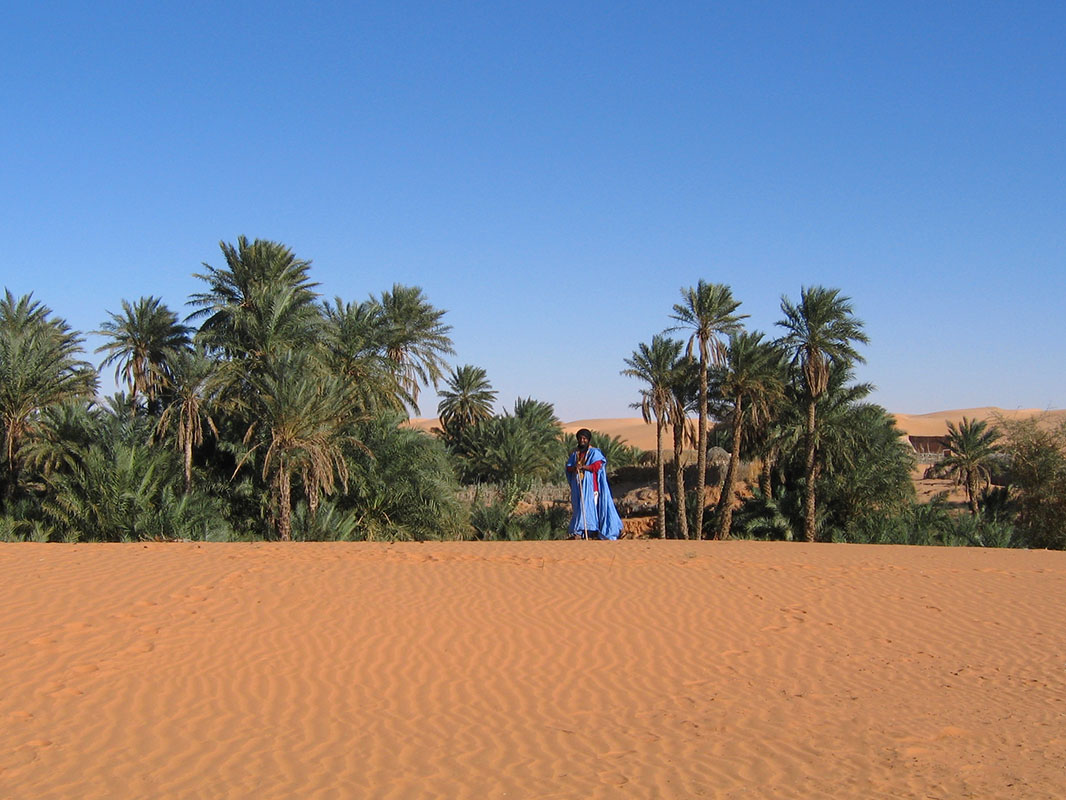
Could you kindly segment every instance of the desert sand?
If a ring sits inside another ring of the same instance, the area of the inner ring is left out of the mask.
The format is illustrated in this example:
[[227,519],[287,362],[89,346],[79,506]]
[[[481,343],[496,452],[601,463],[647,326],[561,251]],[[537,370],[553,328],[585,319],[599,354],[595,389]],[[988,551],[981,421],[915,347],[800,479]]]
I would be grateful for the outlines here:
[[3,544],[0,548],[4,609],[0,625],[0,798],[870,798],[1061,798],[1066,792],[1066,553],[786,543],[625,541],[395,544]]

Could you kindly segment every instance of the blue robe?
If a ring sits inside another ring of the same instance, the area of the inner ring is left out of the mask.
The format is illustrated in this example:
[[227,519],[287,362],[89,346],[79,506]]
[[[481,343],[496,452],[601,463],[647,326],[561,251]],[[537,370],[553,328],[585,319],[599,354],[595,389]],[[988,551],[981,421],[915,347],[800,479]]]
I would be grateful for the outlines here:
[[[583,536],[586,530],[591,534],[598,533],[601,538],[614,540],[619,538],[623,525],[614,505],[606,474],[606,460],[602,452],[598,448],[591,446],[587,450],[586,463],[591,464],[603,462],[595,474],[595,482],[591,471],[585,472],[580,486],[576,473],[566,472],[570,486],[573,512],[567,532],[572,536]],[[566,466],[570,468],[576,464],[577,450],[570,453]],[[598,485],[598,495],[593,489]],[[584,514],[582,510],[582,498],[584,502]]]

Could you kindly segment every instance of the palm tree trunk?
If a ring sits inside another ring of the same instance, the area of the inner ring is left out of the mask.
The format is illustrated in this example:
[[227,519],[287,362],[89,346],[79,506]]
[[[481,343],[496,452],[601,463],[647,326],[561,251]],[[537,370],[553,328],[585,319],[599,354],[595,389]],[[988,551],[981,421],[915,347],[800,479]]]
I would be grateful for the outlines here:
[[815,467],[816,445],[814,432],[816,419],[815,414],[816,401],[812,399],[808,402],[807,425],[806,472],[806,492],[804,532],[806,541],[814,542],[816,538],[816,529],[815,525],[816,517],[816,499],[815,486],[816,472]]
[[278,530],[279,538],[283,541],[291,541],[291,481],[287,469],[279,465],[276,481],[278,500]]
[[968,499],[968,503],[971,514],[976,517],[979,512],[977,500],[977,483],[976,476],[971,473],[967,475],[967,484],[966,484]]
[[664,424],[661,418],[656,419],[656,451],[657,473],[657,522],[660,539],[666,539],[665,495],[665,467],[663,455],[662,441]]
[[734,401],[734,408],[733,431],[730,458],[716,513],[717,522],[715,534],[715,538],[721,540],[729,537],[733,511],[733,490],[739,463],[739,458],[741,439],[742,398],[738,395]]
[[680,530],[683,539],[689,539],[684,476],[684,469],[682,459],[685,428],[686,421],[682,419],[680,423],[674,423],[673,429],[674,477],[675,482],[674,491]]
[[16,494],[19,481],[19,464],[16,456],[18,445],[16,440],[19,433],[17,423],[9,423],[5,429],[5,457],[8,467],[8,482],[5,488],[4,494],[7,501],[13,500]]
[[759,478],[759,485],[760,491],[765,497],[769,498],[772,492],[771,479],[773,460],[772,453],[768,451],[763,457]]
[[708,381],[706,357],[701,348],[698,431],[697,442],[697,475],[696,498],[697,504],[695,524],[695,539],[702,539],[704,510],[705,502],[704,498],[706,478],[707,432]]
[[186,436],[183,445],[184,486],[184,493],[188,496],[191,492],[191,486],[192,440],[191,436]]

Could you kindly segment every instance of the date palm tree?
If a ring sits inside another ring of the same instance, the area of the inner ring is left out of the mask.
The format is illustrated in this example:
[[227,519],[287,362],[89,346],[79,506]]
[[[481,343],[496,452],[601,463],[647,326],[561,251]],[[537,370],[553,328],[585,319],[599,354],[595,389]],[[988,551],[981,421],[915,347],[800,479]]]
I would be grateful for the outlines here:
[[640,409],[645,423],[654,423],[656,427],[657,508],[657,525],[660,538],[666,539],[665,494],[665,473],[663,451],[663,432],[670,420],[673,407],[672,383],[675,365],[684,345],[680,342],[660,335],[654,335],[650,344],[641,343],[631,356],[623,361],[628,367],[621,371],[622,375],[636,378],[647,385],[641,391],[641,403],[632,405]]
[[0,423],[3,435],[3,457],[6,468],[5,498],[12,499],[20,482],[20,449],[28,434],[32,432],[36,418],[43,409],[71,400],[92,397],[96,389],[97,375],[91,364],[79,358],[82,340],[79,333],[70,329],[63,319],[51,316],[52,311],[27,294],[17,299],[6,289],[0,303]]
[[337,483],[346,489],[348,474],[346,448],[362,447],[353,429],[359,418],[344,382],[325,372],[308,351],[290,351],[271,357],[263,363],[263,368],[247,376],[252,390],[246,397],[246,417],[252,421],[243,439],[250,448],[238,464],[237,470],[258,451],[262,454],[261,474],[271,488],[276,515],[276,530],[280,540],[290,540],[292,529],[292,485],[295,476],[301,475],[311,511],[315,511],[319,497],[332,493]]
[[817,403],[828,388],[831,369],[836,365],[848,365],[865,361],[855,349],[855,343],[868,343],[868,338],[863,331],[863,322],[854,316],[850,298],[842,296],[839,290],[816,286],[802,288],[799,304],[794,304],[784,296],[780,305],[785,318],[775,323],[785,329],[785,335],[778,340],[790,355],[806,405],[806,449],[805,468],[806,484],[804,530],[806,540],[812,543],[816,539]]
[[683,302],[674,305],[672,318],[680,324],[670,330],[691,330],[687,351],[689,357],[698,347],[699,359],[699,411],[697,451],[697,487],[696,538],[702,538],[706,475],[708,398],[708,367],[722,363],[725,355],[725,344],[721,338],[743,330],[741,320],[749,316],[735,313],[741,302],[734,300],[729,286],[700,280],[696,286],[681,290]]
[[307,277],[311,262],[297,258],[286,245],[264,240],[249,241],[242,235],[235,246],[224,242],[219,243],[227,266],[218,269],[205,263],[208,272],[193,275],[209,283],[208,291],[192,294],[189,304],[200,308],[189,315],[190,319],[203,318],[196,339],[210,350],[231,358],[245,359],[254,363],[272,352],[280,352],[304,346],[313,339],[322,319],[316,304],[315,284]]
[[674,481],[674,492],[680,537],[687,540],[690,536],[688,524],[687,505],[683,455],[686,443],[691,447],[697,447],[697,435],[690,422],[689,416],[693,410],[697,410],[698,398],[698,364],[683,355],[676,359],[672,369],[670,384],[671,398],[670,421],[672,430]]
[[460,445],[468,431],[480,422],[491,417],[497,393],[491,386],[484,369],[470,365],[464,365],[454,369],[446,381],[447,388],[439,393],[441,398],[438,407],[438,415],[445,441],[451,445]]
[[181,352],[173,362],[172,387],[159,419],[156,434],[161,437],[166,435],[172,426],[175,430],[175,444],[182,454],[184,478],[184,492],[187,496],[192,490],[192,460],[193,448],[204,443],[203,431],[205,422],[217,437],[218,433],[208,409],[211,394],[217,386],[217,362],[200,349]]
[[387,358],[380,306],[376,302],[348,303],[336,297],[333,304],[323,305],[324,324],[322,339],[330,371],[346,380],[353,395],[353,400],[364,412],[374,414],[397,412],[402,414],[414,401],[394,362]]
[[131,406],[136,410],[138,394],[144,394],[150,413],[154,412],[158,399],[171,378],[172,364],[177,355],[189,348],[191,329],[178,323],[178,317],[157,297],[141,297],[134,305],[122,299],[122,314],[108,312],[111,319],[103,323],[100,330],[93,332],[110,339],[94,351],[107,353],[99,368],[115,365],[115,381],[123,379],[128,387]]
[[966,488],[968,504],[972,515],[976,516],[979,511],[977,500],[979,482],[990,484],[992,466],[1000,451],[997,444],[1001,434],[994,428],[990,428],[987,421],[963,418],[958,426],[949,421],[945,456],[934,468],[935,474],[947,475]]
[[394,283],[393,289],[382,293],[380,300],[372,300],[378,305],[386,357],[397,367],[403,385],[411,399],[411,406],[417,414],[420,385],[432,384],[435,388],[443,374],[444,357],[454,353],[450,336],[451,326],[441,322],[446,311],[434,308],[426,299],[420,287],[409,287]]
[[773,343],[764,341],[762,332],[739,332],[730,336],[724,365],[717,371],[715,383],[717,392],[731,404],[731,420],[732,442],[728,466],[716,513],[715,539],[728,538],[732,520],[733,506],[733,492],[740,459],[742,440],[745,433],[765,423],[774,405],[784,393],[784,352]]

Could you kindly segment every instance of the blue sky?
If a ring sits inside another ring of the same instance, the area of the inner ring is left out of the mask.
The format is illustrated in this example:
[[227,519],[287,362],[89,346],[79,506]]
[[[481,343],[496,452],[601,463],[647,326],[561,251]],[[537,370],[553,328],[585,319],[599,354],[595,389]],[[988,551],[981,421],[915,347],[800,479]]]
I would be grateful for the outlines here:
[[[485,367],[506,408],[520,395],[551,401],[563,419],[632,416],[639,385],[618,373],[636,346],[666,328],[680,289],[701,279],[730,284],[752,326],[775,335],[781,297],[816,283],[843,290],[872,339],[858,377],[877,385],[873,399],[894,412],[915,413],[988,405],[1015,408],[1066,408],[1066,3],[465,3],[112,3],[17,3],[0,29],[0,153],[0,282],[17,295],[30,292],[81,331],[93,331],[126,299],[156,294],[182,313],[204,263],[221,265],[218,243],[246,236],[283,242],[307,260],[324,296],[358,301],[398,283],[421,286],[454,328],[455,362]],[[423,416],[436,410],[432,391],[422,397]]]

